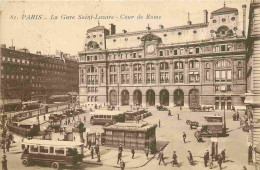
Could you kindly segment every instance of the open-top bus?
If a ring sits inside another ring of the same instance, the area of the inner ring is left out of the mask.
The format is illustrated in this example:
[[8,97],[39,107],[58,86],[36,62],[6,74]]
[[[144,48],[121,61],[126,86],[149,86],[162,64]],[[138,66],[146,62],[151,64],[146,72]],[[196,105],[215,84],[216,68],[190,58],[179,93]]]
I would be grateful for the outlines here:
[[26,140],[22,142],[22,146],[23,152],[21,157],[23,166],[28,166],[32,163],[37,162],[39,162],[51,165],[51,167],[55,169],[59,169],[61,167],[78,167],[82,161],[83,157],[83,152],[84,144],[79,142],[63,141],[41,140],[31,139],[33,140]]

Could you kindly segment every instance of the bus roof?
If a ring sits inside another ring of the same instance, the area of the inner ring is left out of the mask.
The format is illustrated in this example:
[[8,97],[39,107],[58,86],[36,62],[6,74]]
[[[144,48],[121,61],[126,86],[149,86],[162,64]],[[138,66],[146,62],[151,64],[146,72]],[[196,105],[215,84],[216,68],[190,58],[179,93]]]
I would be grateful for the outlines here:
[[115,111],[101,110],[94,110],[96,111],[89,113],[92,115],[116,115],[123,114],[123,112],[121,111]]
[[56,146],[67,147],[65,146],[72,147],[76,147],[84,145],[84,144],[80,142],[70,141],[60,141],[46,140],[42,140],[34,139],[30,140],[24,139],[24,143],[23,141],[22,144],[40,145],[45,145]]

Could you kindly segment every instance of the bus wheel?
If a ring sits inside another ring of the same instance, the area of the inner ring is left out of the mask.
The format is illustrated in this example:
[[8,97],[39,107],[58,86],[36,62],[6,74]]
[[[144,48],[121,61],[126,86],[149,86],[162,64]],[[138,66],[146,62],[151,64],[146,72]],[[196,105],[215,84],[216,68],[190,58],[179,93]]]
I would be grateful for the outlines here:
[[29,161],[27,159],[23,159],[22,162],[22,163],[24,166],[28,166],[29,165]]
[[55,169],[59,169],[59,163],[55,162],[54,161],[51,165],[52,168]]

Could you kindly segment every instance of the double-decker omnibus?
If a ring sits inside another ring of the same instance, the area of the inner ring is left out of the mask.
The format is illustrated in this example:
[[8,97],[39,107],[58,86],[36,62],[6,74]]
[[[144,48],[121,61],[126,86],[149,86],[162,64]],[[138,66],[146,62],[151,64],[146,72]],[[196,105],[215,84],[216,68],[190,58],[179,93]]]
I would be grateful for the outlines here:
[[61,141],[43,140],[39,140],[34,139],[30,140],[26,140],[22,142],[22,146],[23,152],[21,157],[23,166],[28,166],[32,163],[35,162],[39,162],[51,165],[52,169],[58,169],[62,167],[79,167],[81,162],[82,162],[83,156],[83,152],[84,144],[79,142],[71,141]]

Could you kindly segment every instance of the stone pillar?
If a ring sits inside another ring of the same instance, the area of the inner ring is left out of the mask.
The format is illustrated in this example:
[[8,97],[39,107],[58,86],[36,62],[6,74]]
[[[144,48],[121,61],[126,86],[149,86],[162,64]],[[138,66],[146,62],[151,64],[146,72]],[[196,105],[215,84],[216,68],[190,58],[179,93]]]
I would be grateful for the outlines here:
[[133,93],[130,93],[130,90],[129,93],[129,105],[132,105],[133,107]]
[[173,74],[174,76],[173,69],[174,71],[173,66],[173,60],[170,60],[169,71],[169,83],[172,84],[174,83],[174,81]]
[[142,84],[145,85],[146,83],[146,69],[145,62],[143,62],[142,65]]
[[185,59],[184,64],[184,76],[186,76],[184,79],[184,83],[187,84],[189,84],[189,64],[188,59]]
[[160,73],[159,62],[156,62],[155,67],[156,72],[155,73],[156,85],[159,85],[160,83]]
[[100,87],[101,83],[101,68],[103,67],[99,66],[98,65],[98,70],[97,68],[98,74],[97,72],[98,76],[98,84]]
[[117,68],[118,78],[118,82],[120,86],[121,84],[121,72],[120,63],[118,63]]
[[160,93],[159,95],[160,92],[155,91],[155,106],[158,105],[160,105]]
[[130,84],[132,85],[133,83],[133,65],[131,62],[129,65],[129,69],[130,73],[129,74],[129,80],[130,78],[129,83]]
[[146,101],[146,92],[145,92],[143,93],[142,94],[142,105],[143,107],[147,106]]
[[174,92],[173,91],[169,91],[169,106],[172,107],[174,106]]

